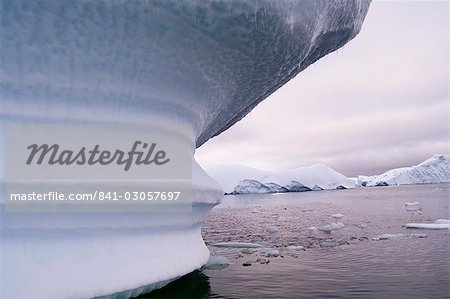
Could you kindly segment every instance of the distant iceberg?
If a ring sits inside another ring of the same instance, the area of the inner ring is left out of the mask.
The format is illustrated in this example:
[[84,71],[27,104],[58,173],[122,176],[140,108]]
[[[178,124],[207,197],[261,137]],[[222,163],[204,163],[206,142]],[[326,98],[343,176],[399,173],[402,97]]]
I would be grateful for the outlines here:
[[[246,1],[242,0],[196,1],[157,0],[75,1],[47,0],[43,1],[16,0],[0,2],[0,95],[0,128],[9,122],[46,123],[83,123],[153,125],[171,131],[174,125],[181,126],[191,133],[180,137],[188,139],[191,145],[193,176],[192,186],[193,198],[192,213],[123,213],[85,214],[5,213],[4,199],[0,197],[1,227],[1,298],[85,298],[103,296],[114,298],[134,297],[157,288],[206,264],[210,254],[201,236],[201,226],[209,210],[221,201],[223,190],[201,168],[193,157],[196,148],[227,129],[246,115],[259,103],[320,58],[340,48],[359,33],[371,1],[358,0],[340,1]],[[325,189],[348,183],[344,178],[330,171],[325,172],[332,175],[319,186]],[[284,186],[295,178],[291,174],[267,180]],[[305,185],[311,185],[300,178],[294,179]]]
[[264,171],[241,165],[229,164],[231,165],[218,165],[206,168],[208,172],[223,188],[226,194],[274,193],[314,191],[355,188],[355,180],[348,178],[325,165],[321,164],[276,172],[272,172]]
[[438,154],[416,166],[399,168],[390,170],[380,175],[370,176],[359,176],[358,179],[357,184],[361,186],[365,186],[369,187],[376,186],[403,185],[418,184],[441,183],[445,183],[450,182],[450,156],[447,154]]

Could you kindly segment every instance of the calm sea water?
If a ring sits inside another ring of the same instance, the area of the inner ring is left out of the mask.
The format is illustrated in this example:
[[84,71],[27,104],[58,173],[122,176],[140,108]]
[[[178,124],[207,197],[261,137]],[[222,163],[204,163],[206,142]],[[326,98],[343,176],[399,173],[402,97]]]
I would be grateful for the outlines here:
[[[206,222],[203,231],[204,240],[213,254],[225,256],[231,263],[226,269],[196,271],[142,298],[442,298],[450,298],[450,230],[422,230],[407,229],[401,226],[409,222],[431,222],[439,218],[450,219],[450,186],[446,184],[390,187],[362,188],[347,190],[261,195],[226,196],[222,204],[214,208]],[[252,242],[279,250],[281,256],[267,258],[258,250],[244,250],[240,248],[220,248],[211,245],[219,242]],[[426,238],[410,238],[398,240],[372,241],[373,236],[388,234],[427,234]],[[328,234],[307,229],[312,226],[319,226],[338,221],[345,223],[346,227]],[[418,201],[421,211],[407,211],[404,203]],[[307,250],[293,251],[287,249],[289,245],[302,245]],[[271,234],[265,230],[270,226],[276,226],[280,231]],[[330,239],[341,246],[324,247]],[[331,215],[337,213],[345,214],[342,219],[334,219]],[[263,258],[269,260],[269,264],[261,264],[255,260]],[[252,266],[242,266],[247,261]]]

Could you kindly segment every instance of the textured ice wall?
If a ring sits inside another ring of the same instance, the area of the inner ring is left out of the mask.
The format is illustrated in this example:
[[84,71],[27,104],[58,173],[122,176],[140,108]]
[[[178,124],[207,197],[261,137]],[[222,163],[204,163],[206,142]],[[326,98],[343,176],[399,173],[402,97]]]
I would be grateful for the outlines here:
[[226,129],[246,115],[253,107],[316,60],[342,46],[359,32],[370,1],[331,1],[327,0],[285,1],[268,0],[254,1],[148,1],[101,0],[95,1],[41,1],[15,0],[1,2],[0,68],[2,104],[1,113],[7,117],[112,120],[118,122],[152,122],[155,114],[176,118],[192,125],[198,146]]
[[[0,118],[0,124],[12,121],[48,122],[87,121],[147,124],[157,125],[162,118],[193,128],[193,150],[242,118],[257,104],[317,59],[341,47],[358,33],[369,5],[369,1],[308,1],[237,1],[98,0],[94,1],[52,0],[39,1],[19,0],[2,0],[0,4]],[[194,270],[207,261],[209,254],[200,234],[200,226],[209,209],[220,201],[222,190],[198,166],[193,160],[193,213],[186,215],[102,215],[7,215],[0,204],[2,223],[7,222],[9,228],[2,227],[1,294],[6,298],[44,298],[89,297],[120,292],[113,296],[129,297],[159,287],[170,280]],[[142,248],[148,248],[148,252],[141,252]]]

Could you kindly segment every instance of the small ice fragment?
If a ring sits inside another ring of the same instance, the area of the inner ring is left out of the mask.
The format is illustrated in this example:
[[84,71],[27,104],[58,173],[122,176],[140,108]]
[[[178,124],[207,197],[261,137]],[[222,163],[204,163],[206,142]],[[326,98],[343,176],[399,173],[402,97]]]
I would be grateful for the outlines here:
[[219,243],[211,244],[211,246],[218,247],[237,248],[259,248],[263,247],[262,245],[254,243],[250,243],[232,242],[223,242]]
[[425,234],[407,234],[399,233],[397,234],[384,234],[377,237],[373,237],[372,239],[373,241],[388,240],[400,240],[412,238],[427,238],[427,235]]
[[311,227],[309,227],[308,230],[310,231],[314,231],[318,230],[318,228],[313,226]]
[[217,270],[227,268],[229,264],[229,260],[225,257],[221,256],[215,256],[211,255],[208,261],[203,267],[204,269],[213,270]]
[[405,206],[414,206],[419,204],[420,203],[416,201],[414,202],[405,202]]
[[256,250],[254,249],[245,248],[241,250],[241,253],[246,254],[252,254],[256,252]]
[[330,215],[334,218],[339,219],[344,217],[344,215],[339,213],[334,214]]
[[427,238],[427,234],[411,234],[411,237],[414,238]]
[[406,228],[425,229],[450,229],[450,223],[408,223],[404,225]]
[[417,205],[412,205],[414,206],[406,206],[406,211],[411,212],[421,211],[419,210],[423,209]]
[[255,261],[261,264],[269,264],[270,260],[268,259],[258,259]]
[[279,251],[274,249],[275,250],[272,250],[266,253],[265,256],[268,257],[277,257],[281,254],[280,253]]
[[399,233],[397,234],[383,234],[372,238],[373,241],[388,240],[397,240],[410,238],[408,237],[410,236],[402,233]]
[[450,224],[450,220],[448,219],[438,219],[433,223],[440,224]]
[[329,239],[323,240],[320,244],[321,247],[335,247],[346,244],[346,242],[341,240]]
[[324,232],[331,232],[332,230],[332,228],[330,224],[328,224],[321,227],[318,227],[317,229]]
[[345,227],[345,224],[341,223],[343,222],[339,222],[337,223],[333,223],[325,225],[321,227],[316,228],[321,231],[329,233],[330,232],[336,230],[338,230]]
[[288,246],[285,248],[290,251],[298,251],[302,250],[305,251],[305,248],[303,246],[299,246],[292,245]]
[[247,261],[245,262],[241,265],[247,267],[248,266],[252,266],[252,263],[249,261]]
[[273,234],[273,233],[277,233],[279,230],[279,228],[275,226],[270,226],[266,228],[266,232]]
[[280,253],[278,250],[270,248],[261,248],[260,251],[260,253],[266,257],[277,257],[281,254]]

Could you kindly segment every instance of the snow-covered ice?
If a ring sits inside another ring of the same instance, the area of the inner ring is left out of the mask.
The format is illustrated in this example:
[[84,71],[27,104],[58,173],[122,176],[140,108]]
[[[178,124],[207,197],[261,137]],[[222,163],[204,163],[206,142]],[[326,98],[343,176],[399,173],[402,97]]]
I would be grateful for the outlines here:
[[380,175],[370,176],[358,176],[358,185],[370,187],[371,186],[403,185],[414,184],[439,183],[450,182],[450,156],[447,154],[437,154],[416,166],[399,168],[390,170]]
[[209,174],[224,188],[224,192],[228,194],[270,193],[313,191],[336,189],[347,189],[355,187],[355,181],[344,176],[325,165],[319,164],[307,167],[303,167],[276,172],[264,171],[241,165],[218,165],[205,167]]

